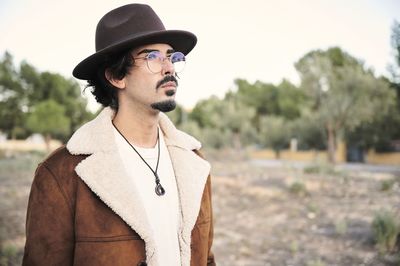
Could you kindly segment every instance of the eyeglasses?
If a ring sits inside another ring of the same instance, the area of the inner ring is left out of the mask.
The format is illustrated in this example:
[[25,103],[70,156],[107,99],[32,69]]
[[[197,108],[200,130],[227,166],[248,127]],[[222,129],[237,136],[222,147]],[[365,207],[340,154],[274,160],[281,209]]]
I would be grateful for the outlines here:
[[138,59],[145,59],[147,64],[147,66],[150,71],[151,72],[155,74],[161,72],[163,68],[166,59],[167,60],[168,60],[173,64],[175,72],[178,73],[182,72],[185,66],[186,60],[185,55],[181,52],[175,52],[170,54],[165,57],[160,51],[152,51],[145,55],[147,56],[134,58],[135,60]]

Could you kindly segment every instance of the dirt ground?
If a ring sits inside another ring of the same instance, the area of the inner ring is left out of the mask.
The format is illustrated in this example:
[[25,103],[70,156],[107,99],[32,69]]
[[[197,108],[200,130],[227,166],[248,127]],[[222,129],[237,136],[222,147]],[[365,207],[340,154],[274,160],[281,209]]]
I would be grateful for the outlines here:
[[[234,156],[230,153],[214,152],[206,154],[212,165],[215,232],[213,248],[218,265],[256,266],[261,265],[311,266],[356,265],[374,266],[387,265],[400,265],[399,258],[397,253],[380,254],[375,246],[371,223],[377,211],[386,210],[400,216],[400,175],[391,173],[352,171],[338,171],[326,165],[314,165],[301,169],[286,161],[278,167],[267,167],[258,165],[246,156]],[[30,153],[8,158],[0,159],[0,265],[20,265],[23,252],[25,214],[29,192],[34,170],[43,155]],[[383,191],[381,185],[390,180],[395,180],[389,188]]]
[[[234,158],[228,154],[223,156],[213,156],[213,195],[215,222],[214,252],[220,265],[249,265],[253,266],[264,265],[303,265],[307,266],[362,265],[378,266],[383,265],[400,265],[399,255],[394,252],[381,256],[375,246],[371,223],[377,211],[388,210],[400,217],[400,177],[395,174],[346,171],[339,171],[326,165],[312,165],[300,170],[295,163],[285,162],[279,167],[272,168],[259,166],[247,158]],[[382,191],[382,184],[395,179],[394,185],[386,191]]]

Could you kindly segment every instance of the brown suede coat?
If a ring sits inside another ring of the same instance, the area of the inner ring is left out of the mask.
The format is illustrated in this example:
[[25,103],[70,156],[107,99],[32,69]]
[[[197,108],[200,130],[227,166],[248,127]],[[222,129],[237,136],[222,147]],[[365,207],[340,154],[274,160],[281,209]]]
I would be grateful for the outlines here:
[[[137,203],[137,194],[125,178],[115,147],[110,146],[110,123],[113,112],[106,109],[94,120],[76,132],[66,147],[61,147],[46,159],[37,169],[31,190],[27,214],[26,231],[27,237],[23,265],[157,265],[157,251],[154,245],[154,240],[147,223],[143,206]],[[188,136],[172,127],[172,123],[163,116],[160,123],[175,171],[182,214],[179,235],[182,265],[215,265],[211,247],[213,236],[210,177],[208,164],[201,158],[195,148],[199,145]]]

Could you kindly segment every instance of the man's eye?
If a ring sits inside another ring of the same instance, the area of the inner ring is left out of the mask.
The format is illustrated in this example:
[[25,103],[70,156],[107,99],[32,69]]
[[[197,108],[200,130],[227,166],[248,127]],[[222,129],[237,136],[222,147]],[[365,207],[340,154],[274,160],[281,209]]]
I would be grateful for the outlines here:
[[148,54],[147,57],[148,60],[155,60],[159,58],[159,57],[158,53],[154,53],[152,52]]
[[177,52],[174,53],[169,56],[172,63],[180,62],[185,61],[185,57],[183,53]]

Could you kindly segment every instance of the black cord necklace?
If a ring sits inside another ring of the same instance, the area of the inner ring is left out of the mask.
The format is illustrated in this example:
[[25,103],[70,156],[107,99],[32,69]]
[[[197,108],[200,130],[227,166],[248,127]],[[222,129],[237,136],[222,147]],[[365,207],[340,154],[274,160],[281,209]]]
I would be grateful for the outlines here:
[[118,132],[132,148],[138,155],[142,160],[148,167],[151,170],[155,177],[155,181],[156,185],[155,188],[155,192],[158,196],[162,196],[165,194],[165,190],[161,185],[159,177],[157,173],[159,163],[160,155],[160,142],[159,131],[157,128],[157,135],[158,151],[157,162],[155,170],[153,170],[149,164],[146,161],[134,147],[125,137],[114,124],[115,123],[112,123],[114,127]]

